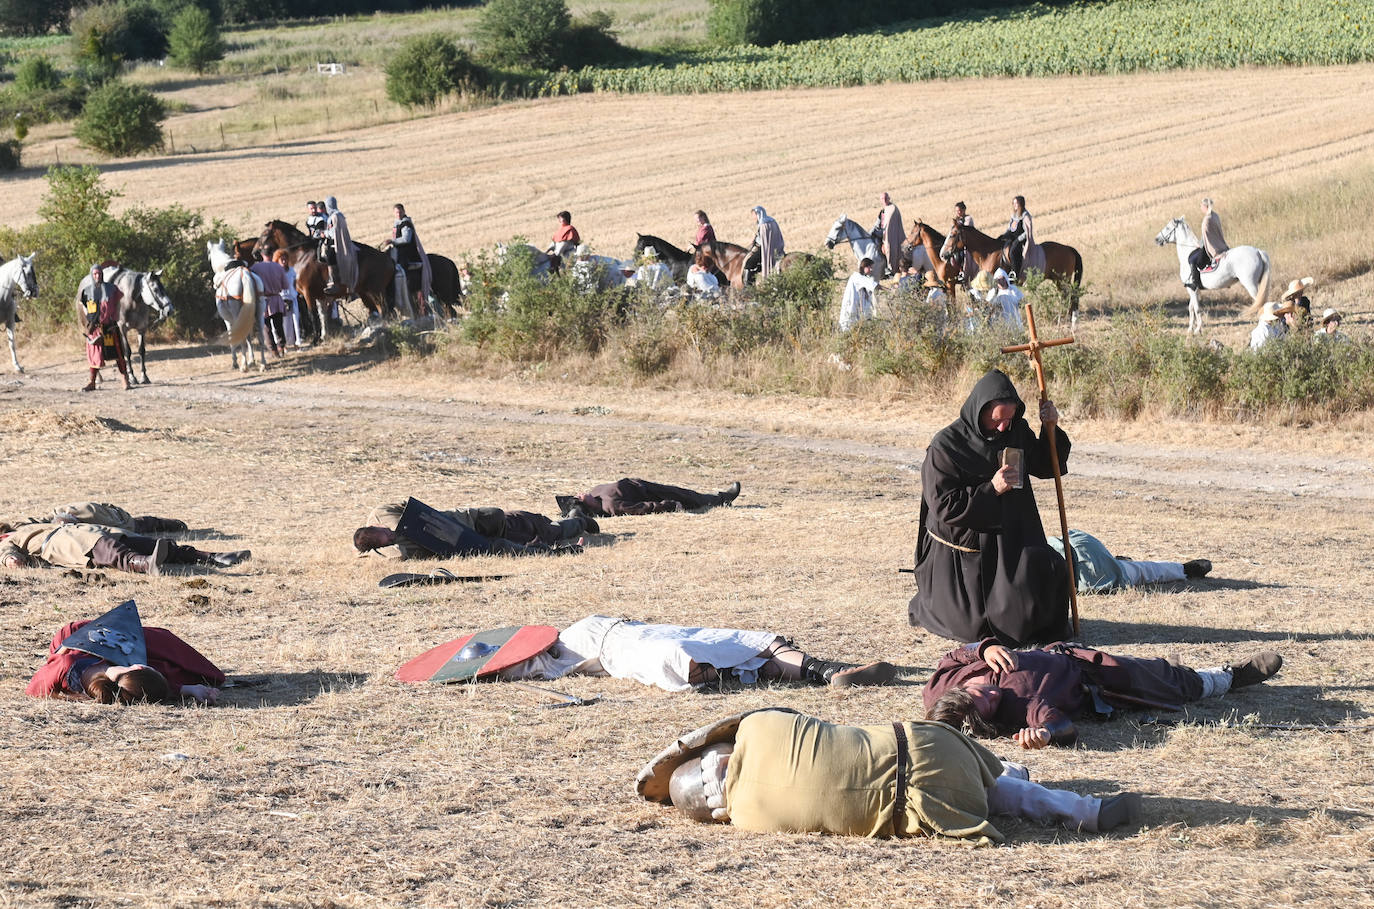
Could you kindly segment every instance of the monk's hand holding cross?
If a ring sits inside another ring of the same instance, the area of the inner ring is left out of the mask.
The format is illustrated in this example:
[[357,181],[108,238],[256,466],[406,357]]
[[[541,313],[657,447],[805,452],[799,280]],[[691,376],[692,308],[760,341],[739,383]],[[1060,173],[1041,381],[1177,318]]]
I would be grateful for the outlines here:
[[1059,413],[1052,401],[1046,400],[1041,404],[1039,413],[1042,425],[1049,427],[1056,425],[1059,420]]

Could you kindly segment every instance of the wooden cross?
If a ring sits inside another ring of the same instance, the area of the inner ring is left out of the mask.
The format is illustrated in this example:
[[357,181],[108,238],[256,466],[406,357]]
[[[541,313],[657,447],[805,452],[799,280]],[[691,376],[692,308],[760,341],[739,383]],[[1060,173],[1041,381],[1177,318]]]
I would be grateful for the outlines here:
[[[1056,432],[1049,432],[1049,443],[1060,521],[1064,552],[1069,574],[1069,586],[1073,632],[1076,639],[1080,632],[1078,607],[1076,595],[1076,568],[1065,509],[1062,480],[1057,449]],[[1003,353],[1025,352],[1031,359],[1036,375],[1040,401],[1043,406],[1047,399],[1044,369],[1040,351],[1045,348],[1075,343],[1075,338],[1071,336],[1052,340],[1041,341],[1038,337],[1032,304],[1028,302],[1024,306],[1030,339],[1028,343],[1001,348]]]

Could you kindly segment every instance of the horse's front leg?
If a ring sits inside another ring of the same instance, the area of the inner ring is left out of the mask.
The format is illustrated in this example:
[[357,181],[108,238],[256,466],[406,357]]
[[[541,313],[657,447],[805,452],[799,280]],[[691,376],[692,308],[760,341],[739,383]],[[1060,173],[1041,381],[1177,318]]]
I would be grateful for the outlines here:
[[117,323],[116,326],[117,343],[121,345],[127,368],[126,376],[130,384],[138,384],[139,380],[135,374],[131,346],[129,342],[125,326],[121,323]]
[[[146,327],[144,331],[140,331],[140,338],[139,357],[143,384],[150,384],[150,380],[146,371]],[[131,374],[133,369],[130,369]]]
[[326,337],[327,331],[327,314],[329,297],[321,296],[314,301],[317,325],[317,332],[316,334],[318,341],[323,342]]
[[1202,327],[1202,318],[1199,295],[1195,289],[1190,287],[1189,292],[1189,325],[1188,332],[1191,334],[1200,334]]
[[6,325],[6,332],[13,365],[16,372],[23,374],[24,370],[17,359],[13,322]]

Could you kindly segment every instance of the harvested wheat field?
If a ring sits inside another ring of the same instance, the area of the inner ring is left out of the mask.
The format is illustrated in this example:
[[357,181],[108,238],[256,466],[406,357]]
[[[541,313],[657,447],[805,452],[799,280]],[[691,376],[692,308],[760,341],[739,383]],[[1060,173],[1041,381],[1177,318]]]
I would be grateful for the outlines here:
[[[636,769],[677,734],[728,713],[782,704],[838,722],[877,723],[921,715],[920,684],[949,644],[906,623],[919,495],[919,465],[928,436],[953,416],[966,388],[931,403],[826,401],[439,377],[341,352],[304,354],[245,378],[199,348],[159,350],[153,387],[81,395],[73,352],[53,347],[30,357],[29,374],[0,385],[0,450],[9,478],[4,511],[24,513],[87,497],[186,520],[205,549],[253,548],[253,561],[226,571],[181,570],[156,579],[104,571],[6,570],[0,578],[0,751],[8,841],[2,901],[13,906],[467,906],[471,905],[1162,906],[1368,905],[1374,880],[1374,676],[1368,656],[1374,601],[1364,577],[1374,517],[1374,468],[1360,427],[1314,430],[1064,420],[1075,443],[1067,486],[1072,520],[1127,556],[1214,561],[1211,578],[1082,600],[1082,636],[1094,646],[1208,666],[1262,647],[1281,650],[1288,662],[1273,682],[1184,710],[1086,725],[1080,748],[1022,755],[1037,780],[1094,795],[1132,789],[1145,793],[1143,826],[1104,837],[996,819],[1012,846],[977,850],[952,842],[753,834],[696,824],[632,794]],[[407,687],[391,679],[401,662],[462,632],[524,622],[564,626],[592,612],[643,619],[778,630],[816,654],[842,659],[888,658],[901,667],[898,685],[841,692],[786,684],[727,694],[672,694],[619,679],[569,678],[549,686],[602,701],[592,706],[547,711],[540,695],[508,685]],[[504,580],[427,589],[379,590],[377,580],[398,564],[354,555],[349,538],[373,504],[415,494],[442,508],[477,503],[552,512],[554,495],[631,474],[713,490],[737,478],[745,491],[731,509],[608,520],[580,557],[443,563],[463,574],[509,574]],[[147,624],[171,627],[234,676],[265,680],[259,687],[227,688],[219,708],[114,707],[32,700],[21,693],[60,624],[97,613],[134,596]],[[1054,522],[1051,484],[1040,483],[1041,510]],[[1289,723],[1331,725],[1328,731],[1270,729]]]

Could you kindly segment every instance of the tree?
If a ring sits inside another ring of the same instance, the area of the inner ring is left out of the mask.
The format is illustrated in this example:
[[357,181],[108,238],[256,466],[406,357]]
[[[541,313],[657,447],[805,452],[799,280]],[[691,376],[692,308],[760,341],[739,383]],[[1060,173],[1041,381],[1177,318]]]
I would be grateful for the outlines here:
[[75,131],[78,139],[85,145],[112,156],[129,155],[161,147],[163,143],[161,124],[166,114],[164,106],[158,98],[144,88],[117,81],[112,81],[92,91],[88,97]]
[[45,33],[54,26],[66,22],[71,5],[70,0],[0,0],[0,34],[30,35]]
[[224,49],[217,27],[207,10],[195,5],[188,5],[175,18],[168,36],[169,60],[175,65],[192,70],[199,74],[209,69],[224,56]]
[[466,54],[447,36],[438,33],[410,38],[386,65],[386,94],[392,101],[410,107],[433,107],[444,97],[468,85],[480,82],[480,73]]
[[34,56],[26,59],[20,65],[15,74],[15,89],[23,95],[33,95],[57,90],[61,84],[60,74],[45,56]]
[[532,67],[546,69],[556,68],[560,62],[562,44],[571,25],[571,16],[565,0],[490,0],[483,9],[476,31],[479,46],[483,55],[499,65]]

